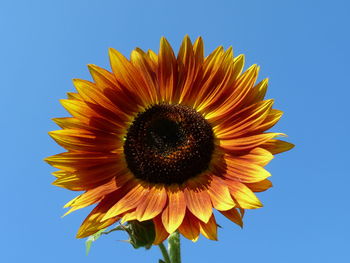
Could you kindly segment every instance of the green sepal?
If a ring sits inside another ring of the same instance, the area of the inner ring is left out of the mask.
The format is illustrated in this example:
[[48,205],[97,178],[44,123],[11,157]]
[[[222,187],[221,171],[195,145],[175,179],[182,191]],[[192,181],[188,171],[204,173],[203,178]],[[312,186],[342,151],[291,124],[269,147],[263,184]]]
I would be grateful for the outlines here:
[[106,229],[106,228],[100,230],[99,231],[92,235],[88,237],[85,243],[86,247],[86,255],[88,255],[90,251],[92,243],[97,240]]

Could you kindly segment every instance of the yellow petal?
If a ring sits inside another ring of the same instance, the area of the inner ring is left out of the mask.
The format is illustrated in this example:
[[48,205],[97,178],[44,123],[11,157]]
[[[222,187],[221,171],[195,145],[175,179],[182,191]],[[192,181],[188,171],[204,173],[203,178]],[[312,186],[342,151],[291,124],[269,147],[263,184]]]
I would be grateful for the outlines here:
[[237,182],[236,182],[229,180],[224,181],[226,182],[229,188],[231,194],[235,199],[240,207],[244,209],[254,209],[259,208],[263,206],[262,204],[253,192],[244,184]]
[[247,183],[246,186],[252,190],[254,192],[262,192],[272,187],[273,186],[271,182],[267,179],[266,179],[259,182],[253,183]]
[[279,140],[272,139],[272,140],[267,141],[260,145],[262,146],[259,146],[271,152],[272,154],[276,154],[284,152],[294,148],[294,144],[287,142]]

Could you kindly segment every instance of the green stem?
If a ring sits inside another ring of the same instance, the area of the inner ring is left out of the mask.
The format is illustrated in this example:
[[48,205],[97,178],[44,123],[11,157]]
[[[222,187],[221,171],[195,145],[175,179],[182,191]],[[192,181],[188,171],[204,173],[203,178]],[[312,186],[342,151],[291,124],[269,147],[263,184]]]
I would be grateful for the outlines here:
[[166,249],[166,248],[162,242],[160,245],[159,243],[159,247],[163,256],[165,263],[171,263],[168,252]]
[[175,232],[171,234],[168,239],[168,247],[170,258],[170,262],[173,263],[181,263],[180,246],[180,236],[178,232]]

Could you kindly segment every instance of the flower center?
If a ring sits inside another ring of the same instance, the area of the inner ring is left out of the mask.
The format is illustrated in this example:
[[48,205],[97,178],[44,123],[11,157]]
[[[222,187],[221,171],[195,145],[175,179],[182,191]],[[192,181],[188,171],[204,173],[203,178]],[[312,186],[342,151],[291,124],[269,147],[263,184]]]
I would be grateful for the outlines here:
[[124,145],[124,152],[128,167],[135,177],[151,183],[161,183],[169,185],[174,183],[180,184],[208,169],[214,148],[214,138],[212,129],[209,123],[204,119],[202,115],[191,108],[183,105],[157,104],[138,114],[129,128],[126,137]]

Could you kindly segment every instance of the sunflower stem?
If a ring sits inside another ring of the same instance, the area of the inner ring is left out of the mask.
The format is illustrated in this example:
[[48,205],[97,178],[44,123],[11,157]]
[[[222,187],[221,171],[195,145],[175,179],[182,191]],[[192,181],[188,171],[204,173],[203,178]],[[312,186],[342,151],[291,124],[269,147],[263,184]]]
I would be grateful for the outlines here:
[[170,262],[173,263],[181,263],[180,246],[180,236],[178,232],[176,231],[169,236],[168,241],[168,249],[170,257]]
[[171,263],[168,252],[166,248],[162,242],[160,245],[159,243],[159,247],[163,256],[164,260],[165,263]]

